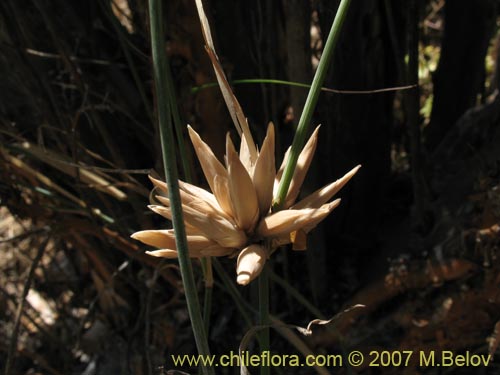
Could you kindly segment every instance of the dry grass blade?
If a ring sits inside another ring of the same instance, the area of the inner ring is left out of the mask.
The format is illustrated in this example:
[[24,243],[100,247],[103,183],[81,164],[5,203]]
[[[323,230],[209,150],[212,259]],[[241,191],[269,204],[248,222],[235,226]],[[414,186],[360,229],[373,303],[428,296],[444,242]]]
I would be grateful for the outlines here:
[[32,181],[37,180],[42,183],[47,187],[59,193],[63,196],[69,199],[75,203],[82,207],[86,207],[85,201],[84,202],[55,183],[51,179],[39,172],[35,170],[29,166],[21,160],[7,153],[8,152],[0,147],[0,155],[12,166],[18,170],[20,174]]
[[84,168],[78,168],[65,162],[66,158],[63,156],[49,150],[45,150],[38,146],[24,141],[20,147],[35,157],[47,164],[74,178],[79,178],[84,183],[94,188],[110,195],[119,200],[127,200],[127,194],[112,185],[110,181]]
[[243,134],[248,146],[252,163],[257,159],[257,150],[245,116],[241,107],[237,99],[234,95],[217,56],[210,30],[210,26],[203,8],[202,0],[196,0],[196,4],[198,11],[204,39],[206,44],[206,49],[209,57],[213,65],[219,85],[225,101],[230,113],[231,117],[240,136]]

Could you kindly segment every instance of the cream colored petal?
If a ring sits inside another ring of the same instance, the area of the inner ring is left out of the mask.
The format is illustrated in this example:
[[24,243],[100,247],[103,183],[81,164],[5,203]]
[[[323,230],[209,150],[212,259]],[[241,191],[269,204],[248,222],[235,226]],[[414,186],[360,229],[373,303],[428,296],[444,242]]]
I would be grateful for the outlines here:
[[291,238],[289,233],[286,233],[277,237],[273,237],[271,243],[272,248],[275,248],[291,243]]
[[314,155],[316,149],[318,136],[319,125],[314,131],[308,141],[299,155],[297,163],[291,183],[284,204],[284,208],[290,207],[295,201],[299,193],[304,180]]
[[131,239],[132,238],[150,246],[161,248],[176,248],[175,241],[174,230],[145,230],[143,231],[136,232],[131,235]]
[[[203,189],[183,181],[179,181],[179,191],[182,203],[189,206],[195,204],[199,207],[203,207],[203,210],[213,212],[222,216],[231,221],[232,221],[232,217],[225,212],[216,200],[214,195]],[[160,191],[155,191],[164,193],[156,198],[160,203],[170,206],[168,194],[168,187],[166,183],[151,177],[149,177],[153,184]],[[229,193],[225,194],[229,196]]]
[[217,198],[219,204],[221,208],[229,217],[234,218],[234,208],[231,199],[229,189],[228,176],[215,175],[213,183],[214,189],[214,193]]
[[229,181],[228,180],[229,191],[234,212],[234,218],[238,227],[248,232],[252,231],[259,217],[259,207],[256,192],[251,179],[247,171],[241,162],[232,143],[228,134],[226,141],[226,154],[228,167]]
[[[200,200],[196,198],[191,195],[184,192],[184,191],[181,190],[179,191],[182,204],[188,205],[192,203],[192,201],[196,201]],[[170,200],[168,194],[166,196],[158,195],[154,197],[162,204],[168,207],[170,207]],[[208,210],[209,209],[214,209],[209,206]]]
[[238,257],[237,262],[237,266],[236,270],[237,274],[237,283],[241,285],[246,285],[256,278],[261,272],[264,266],[267,259],[267,255],[266,251],[263,247],[259,245],[253,244],[246,248],[241,251]]
[[253,177],[253,183],[257,195],[259,207],[259,211],[261,215],[266,215],[269,211],[272,202],[274,182],[276,173],[275,164],[275,135],[273,123],[270,123],[267,130],[267,134],[265,138],[259,155],[255,165]]
[[313,219],[300,229],[307,234],[308,233],[318,225],[327,215],[336,208],[340,205],[341,199],[339,198],[327,204],[322,205],[321,207],[326,207],[328,210],[328,214],[326,215],[322,217],[318,217]]
[[[193,227],[206,237],[215,241],[224,247],[241,248],[247,241],[246,234],[232,223],[217,212],[206,210],[206,204],[192,201],[189,206],[183,204],[182,207],[186,230]],[[171,220],[172,220],[171,208],[159,206],[148,206],[151,210]],[[161,197],[162,203],[169,207],[169,202],[168,198]]]
[[276,182],[279,182],[281,179],[284,169],[285,166],[291,150],[291,146],[290,148],[289,146],[285,153],[281,164],[277,172],[276,173]]
[[213,206],[213,207],[220,208],[220,206],[215,197],[213,194],[204,189],[188,183],[179,180],[179,188],[183,191],[193,196],[195,196],[205,201],[209,204]]
[[155,188],[156,188],[163,193],[167,194],[168,190],[168,188],[166,182],[159,180],[149,175],[148,177],[153,184]]
[[339,191],[344,187],[347,183],[357,172],[362,165],[358,165],[346,174],[341,178],[330,184],[325,186],[322,188],[311,194],[290,208],[292,209],[313,208],[318,208],[329,200]]
[[277,196],[277,193],[279,185],[284,169],[285,166],[290,153],[291,147],[288,147],[288,148],[285,153],[281,164],[277,172],[276,171],[276,175],[273,187],[273,198]]
[[299,210],[283,210],[268,216],[262,219],[257,229],[257,235],[264,237],[278,237],[285,234],[288,234],[307,225],[317,225],[322,220],[339,204],[339,199],[331,203],[326,204],[316,209],[312,209],[308,208]]
[[172,214],[170,208],[171,207],[166,207],[158,205],[148,205],[148,208],[154,212],[170,220],[171,222],[172,218]]
[[242,134],[241,137],[239,156],[240,160],[244,166],[250,176],[252,176],[253,172],[254,165],[252,163],[251,157],[247,142],[244,134]]
[[[178,254],[176,250],[168,249],[160,249],[162,250],[149,251],[145,252],[149,255],[156,257],[158,257],[170,259],[174,259],[178,258]],[[194,255],[193,257],[191,253],[189,254],[191,258],[195,258],[195,257]]]
[[307,249],[307,234],[302,228],[290,233],[290,239],[292,243],[292,249],[295,251],[303,251]]
[[[185,204],[193,198],[204,201],[215,209],[219,211],[223,211],[213,194],[204,189],[180,180],[178,180],[182,202]],[[168,186],[164,181],[158,180],[150,176],[148,176],[158,190],[155,192],[159,192],[163,193],[162,197],[163,196],[168,198]]]
[[292,249],[298,251],[306,250],[307,240],[307,235],[302,228],[297,230],[290,233],[284,234],[273,238],[271,243],[274,249],[275,248],[291,243],[293,244]]
[[[201,212],[204,212],[216,216],[220,216],[224,218],[234,224],[234,222],[231,217],[226,214],[220,207],[217,203],[216,207],[215,207],[203,200],[196,196],[191,195],[181,190],[180,191],[181,201],[183,206],[194,207]],[[162,204],[170,208],[170,200],[168,197],[158,196],[154,197]]]
[[149,200],[150,204],[156,204],[160,203],[156,200],[155,196],[158,195],[168,197],[168,189],[167,184],[163,181],[156,179],[149,175],[149,179],[150,179],[154,186],[154,187],[151,192],[150,190],[149,196]]
[[[132,238],[140,241],[148,245],[156,247],[160,249],[170,249],[175,250],[177,249],[174,229],[170,229],[168,230],[146,230],[137,232],[131,235]],[[209,250],[222,248],[217,243],[203,236],[197,235],[188,235],[187,239],[189,251],[208,249]]]
[[[172,214],[170,208],[171,207],[167,207],[158,205],[148,205],[148,208],[154,212],[166,218],[171,221],[172,221]],[[186,233],[189,235],[202,235],[203,233],[197,228],[193,226],[186,222],[185,221],[185,225]]]
[[[210,148],[190,126],[188,126],[189,135],[201,166],[210,187],[221,207],[225,210],[226,208],[221,201],[225,198],[220,196],[220,191],[217,190],[214,185],[216,176],[221,176],[221,178],[227,178],[227,171],[215,156]],[[232,213],[226,212],[230,215]]]

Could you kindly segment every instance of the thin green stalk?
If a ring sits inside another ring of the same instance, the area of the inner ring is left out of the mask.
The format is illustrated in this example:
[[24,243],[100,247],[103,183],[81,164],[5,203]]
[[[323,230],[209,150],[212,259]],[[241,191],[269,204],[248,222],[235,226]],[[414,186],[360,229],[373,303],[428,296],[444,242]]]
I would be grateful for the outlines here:
[[[331,29],[319,64],[306,100],[296,131],[290,152],[278,189],[277,195],[274,199],[272,207],[273,211],[279,211],[282,207],[286,197],[295,169],[299,155],[304,145],[306,138],[309,125],[320,94],[322,85],[332,58],[334,49],[339,37],[341,28],[345,19],[349,5],[351,0],[341,0],[336,16]],[[269,284],[268,265],[266,264],[259,278],[259,324],[265,326],[269,325]],[[261,340],[261,352],[269,351],[270,346],[269,329],[265,327],[260,334]],[[261,366],[261,375],[269,375],[271,371],[269,367]]]
[[[193,180],[188,155],[184,141],[183,130],[183,125],[178,108],[177,99],[175,94],[175,90],[168,57],[166,57],[167,69],[166,67],[167,78],[167,91],[171,94],[169,98],[170,107],[179,149],[185,182],[186,181],[192,184]],[[203,316],[206,332],[208,335],[209,330],[212,300],[212,287],[213,287],[211,279],[212,272],[210,259],[206,258],[202,258],[201,260],[204,279],[205,281],[205,288],[203,308]]]
[[167,56],[166,61],[167,66],[166,71],[166,77],[167,91],[173,94],[170,98],[170,107],[177,139],[177,143],[179,148],[179,152],[182,158],[182,164],[184,176],[185,181],[192,183],[192,179],[191,170],[187,156],[187,152],[184,140],[183,133],[183,125],[178,108],[177,99],[175,94],[175,90],[169,61]]
[[212,308],[213,284],[213,280],[212,257],[201,258],[201,263],[202,267],[205,286],[204,296],[203,313],[204,324],[207,336],[208,334],[209,336],[210,320]]
[[320,310],[318,309],[310,302],[298,291],[293,287],[285,280],[279,276],[273,271],[269,271],[269,278],[280,286],[288,293],[299,303],[312,313],[316,318],[325,320],[327,318],[322,314]]
[[[272,84],[292,86],[306,88],[310,88],[310,85],[302,83],[290,81],[274,79],[256,78],[251,78],[247,79],[240,79],[229,81],[230,85],[249,84]],[[219,86],[218,82],[211,82],[196,86],[191,88],[191,94],[195,94],[202,90]]]
[[[270,331],[268,326],[270,325],[269,302],[269,265],[267,262],[258,278],[259,294],[259,325],[264,326],[259,335],[260,337],[260,345],[261,353],[263,353],[270,350]],[[261,366],[260,371],[260,375],[270,375],[270,366]]]
[[[175,153],[171,108],[168,100],[167,67],[165,48],[162,26],[162,0],[149,0],[149,7],[151,42],[153,62],[154,79],[156,92],[158,117],[163,159],[172,213],[172,220],[175,233],[180,269],[193,331],[199,355],[210,356],[209,348],[199,304],[196,286],[194,279],[192,267],[189,257],[178,183],[178,176]],[[202,366],[202,374],[215,375],[214,368]]]
[[249,305],[247,301],[242,297],[239,291],[235,285],[233,281],[227,274],[220,262],[217,258],[213,258],[213,266],[215,270],[222,282],[226,290],[232,298],[241,315],[246,323],[248,328],[252,327],[252,321],[251,317],[246,310],[253,310],[253,306]]
[[[253,306],[241,296],[240,292],[235,285],[233,280],[229,277],[220,263],[217,258],[213,258],[213,264],[215,270],[222,281],[222,285],[218,284],[231,296],[237,307],[241,315],[246,322],[249,329],[253,326],[248,312],[257,313]],[[304,342],[284,323],[276,317],[272,315],[269,315],[269,324],[284,338],[300,352],[305,357],[314,354]],[[327,370],[321,367],[315,367],[317,373],[326,375],[330,374]],[[260,344],[260,337],[258,334],[257,338]]]
[[320,94],[322,85],[325,79],[327,71],[330,65],[334,50],[339,38],[341,28],[345,20],[348,8],[350,4],[351,0],[341,0],[340,4],[327,40],[316,72],[310,89],[299,121],[286,165],[278,189],[277,195],[273,202],[273,211],[279,211],[282,207],[286,197],[295,169],[299,155],[305,143],[310,122]]
[[[272,84],[311,89],[311,85],[303,83],[285,80],[261,78],[251,78],[247,79],[240,79],[229,81],[230,85],[249,84]],[[321,91],[331,93],[344,94],[367,95],[371,94],[410,89],[416,87],[415,83],[410,85],[399,86],[367,90],[342,90],[324,87],[319,88]],[[195,94],[202,90],[219,86],[218,82],[211,82],[190,88],[191,94]]]

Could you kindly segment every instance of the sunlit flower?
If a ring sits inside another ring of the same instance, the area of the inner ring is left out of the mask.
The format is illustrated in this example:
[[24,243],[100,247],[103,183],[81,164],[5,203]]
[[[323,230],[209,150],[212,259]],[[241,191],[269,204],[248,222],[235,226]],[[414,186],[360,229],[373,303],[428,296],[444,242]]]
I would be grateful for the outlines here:
[[[271,213],[271,205],[281,177],[288,152],[280,169],[276,173],[274,148],[275,142],[274,126],[270,124],[260,151],[256,155],[252,155],[243,136],[238,154],[228,134],[226,141],[225,166],[217,159],[210,148],[191,127],[188,127],[190,137],[199,161],[212,193],[189,183],[179,181],[181,198],[190,257],[197,258],[212,256],[237,256],[237,282],[243,285],[247,284],[259,275],[267,259],[277,247],[291,243],[294,250],[306,250],[306,235],[334,209],[339,205],[340,199],[327,203],[352,177],[358,170],[360,166],[354,168],[340,179],[318,190],[295,204],[316,148],[319,126],[313,133],[299,156],[296,168],[285,201],[283,210]],[[174,230],[147,230],[134,233],[131,237],[160,249],[147,253],[159,257],[174,258],[178,256],[175,240]],[[166,183],[150,177],[155,187],[156,197],[159,204],[148,206],[151,210],[171,220],[172,216]]]

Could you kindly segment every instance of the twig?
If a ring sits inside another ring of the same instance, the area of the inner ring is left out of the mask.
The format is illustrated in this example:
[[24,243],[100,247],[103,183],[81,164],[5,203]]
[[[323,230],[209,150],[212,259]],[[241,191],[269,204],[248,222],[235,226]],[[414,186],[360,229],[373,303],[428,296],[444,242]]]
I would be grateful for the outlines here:
[[35,268],[36,269],[44,253],[50,238],[48,235],[38,248],[37,253],[31,265],[28,276],[25,282],[23,292],[20,299],[18,307],[16,313],[15,321],[13,330],[9,345],[6,364],[5,371],[5,375],[10,375],[11,368],[13,364],[15,352],[17,348],[17,342],[19,331],[21,318],[23,311],[27,295],[28,295],[35,272]]

